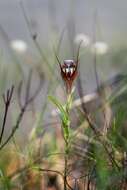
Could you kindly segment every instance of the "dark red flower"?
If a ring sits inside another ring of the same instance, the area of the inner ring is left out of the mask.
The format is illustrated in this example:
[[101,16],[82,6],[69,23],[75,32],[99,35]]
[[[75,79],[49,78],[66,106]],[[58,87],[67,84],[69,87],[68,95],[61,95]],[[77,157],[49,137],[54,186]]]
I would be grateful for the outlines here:
[[71,93],[72,87],[72,85],[77,76],[78,72],[79,57],[79,53],[82,42],[82,40],[79,44],[78,48],[76,61],[72,60],[64,60],[63,64],[62,65],[56,53],[55,54],[57,60],[59,64],[61,71],[61,75],[65,83],[66,87],[67,93]]
[[61,65],[60,63],[61,75],[65,83],[66,87],[67,93],[70,93],[72,88],[72,85],[74,81],[77,76],[78,72],[77,70],[77,66],[78,64],[73,60],[64,60],[64,63]]

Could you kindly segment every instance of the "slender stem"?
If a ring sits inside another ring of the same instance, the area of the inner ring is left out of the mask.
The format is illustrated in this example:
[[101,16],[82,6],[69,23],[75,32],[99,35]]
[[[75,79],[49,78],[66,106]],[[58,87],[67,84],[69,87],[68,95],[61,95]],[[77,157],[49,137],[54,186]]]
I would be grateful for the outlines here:
[[64,164],[64,190],[67,190],[67,180],[68,166],[68,139],[66,139],[65,146],[65,151]]
[[[68,123],[68,125],[64,126],[67,128],[67,132],[66,136],[64,136],[65,145],[65,149],[64,164],[64,190],[67,190],[67,181],[68,167],[68,160],[69,146],[69,130],[70,124]],[[70,114],[70,108],[69,104],[70,98],[69,97],[73,95],[71,94],[67,94],[67,99],[66,108],[66,112],[69,116]]]
[[16,124],[13,128],[11,133],[7,139],[5,141],[0,147],[0,151],[1,150],[7,145],[5,144],[9,144],[8,143],[13,136],[14,136],[15,132],[19,126],[21,122],[21,121],[26,109],[26,107],[22,109],[17,120],[17,123]]
[[7,116],[9,108],[13,93],[14,88],[13,84],[10,90],[9,88],[6,93],[7,94],[3,94],[3,99],[5,107],[4,116],[2,125],[2,129],[0,135],[0,144],[1,144],[4,132],[7,118]]
[[[117,169],[120,170],[119,166],[116,161],[113,157],[109,150],[108,149],[108,148],[105,143],[104,140],[101,139],[99,135],[101,135],[100,131],[96,130],[98,129],[96,128],[94,123],[89,115],[88,110],[87,112],[86,106],[83,102],[81,105],[84,113],[84,115],[90,127],[91,128],[98,139],[99,143],[100,142],[108,156],[111,163],[116,166]],[[81,85],[80,75],[78,78],[78,87],[79,95],[82,101],[83,94],[82,83]]]
[[0,136],[0,145],[2,140],[2,139],[5,127],[6,120],[8,111],[9,105],[5,105],[5,110],[4,117],[3,121],[2,128]]

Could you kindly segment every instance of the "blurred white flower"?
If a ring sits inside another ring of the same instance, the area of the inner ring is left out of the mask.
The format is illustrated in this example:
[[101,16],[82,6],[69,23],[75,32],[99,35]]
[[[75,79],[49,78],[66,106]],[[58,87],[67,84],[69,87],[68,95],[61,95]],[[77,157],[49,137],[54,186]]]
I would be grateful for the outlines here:
[[77,44],[82,43],[81,46],[84,47],[88,46],[90,44],[90,40],[89,36],[86,35],[82,33],[78,34],[77,34],[74,40],[75,43]]
[[16,51],[20,53],[22,53],[26,52],[27,48],[27,46],[26,42],[25,42],[22,40],[13,40],[13,42],[12,40],[10,44],[12,48]]
[[96,54],[98,54],[102,55],[106,53],[107,53],[108,49],[108,47],[107,43],[101,41],[99,42],[100,41],[96,42],[97,43],[93,44],[92,49],[93,52],[96,52]]

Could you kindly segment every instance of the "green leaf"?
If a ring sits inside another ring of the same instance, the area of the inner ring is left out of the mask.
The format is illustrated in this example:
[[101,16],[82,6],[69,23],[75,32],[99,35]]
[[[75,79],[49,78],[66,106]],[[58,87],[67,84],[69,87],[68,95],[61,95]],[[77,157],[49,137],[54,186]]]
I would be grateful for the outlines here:
[[61,120],[62,124],[63,133],[66,140],[69,138],[69,129],[70,121],[68,112],[67,107],[67,105],[63,106],[57,99],[51,96],[47,97],[49,98],[52,103],[53,101],[54,106],[55,104],[58,109],[59,109],[60,113]]
[[49,100],[55,105],[57,105],[55,106],[59,109],[62,120],[63,123],[67,125],[69,119],[68,114],[67,114],[65,109],[63,105],[54,97],[52,96],[48,96]]

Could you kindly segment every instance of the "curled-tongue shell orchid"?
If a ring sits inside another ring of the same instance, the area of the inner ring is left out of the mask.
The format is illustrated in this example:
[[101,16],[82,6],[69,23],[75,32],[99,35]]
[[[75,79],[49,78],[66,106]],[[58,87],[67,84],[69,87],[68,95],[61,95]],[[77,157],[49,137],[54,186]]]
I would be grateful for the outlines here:
[[63,64],[62,65],[57,55],[56,53],[55,55],[57,60],[59,64],[61,72],[61,75],[65,83],[66,87],[67,94],[70,94],[72,90],[72,86],[74,81],[76,78],[78,74],[79,57],[79,53],[81,45],[83,41],[81,40],[78,47],[77,56],[76,60],[70,60],[72,59],[64,60]]
[[78,71],[77,69],[78,63],[73,60],[64,60],[64,63],[61,65],[60,63],[61,75],[65,83],[66,87],[67,93],[70,93],[72,89],[72,85],[76,77],[77,77]]

